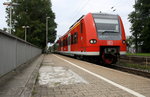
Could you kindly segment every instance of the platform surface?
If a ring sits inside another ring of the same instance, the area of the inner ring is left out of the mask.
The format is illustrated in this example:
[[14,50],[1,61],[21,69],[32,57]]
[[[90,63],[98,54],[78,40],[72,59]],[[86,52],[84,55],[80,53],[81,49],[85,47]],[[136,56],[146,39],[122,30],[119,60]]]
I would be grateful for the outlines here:
[[[65,70],[70,70],[82,78],[85,82],[78,82],[72,81],[72,83],[64,84],[61,82],[59,76],[52,77],[53,81],[55,79],[53,83],[53,86],[51,86],[52,83],[46,84],[41,85],[39,82],[39,77],[35,85],[32,97],[137,97],[150,97],[150,79],[120,71],[108,68],[98,65],[84,61],[56,54],[48,54],[50,55],[45,55],[41,68],[46,66],[55,67],[62,67],[67,69]],[[55,71],[53,68],[53,72]],[[45,81],[47,78],[46,76]],[[73,78],[72,76],[70,79]]]

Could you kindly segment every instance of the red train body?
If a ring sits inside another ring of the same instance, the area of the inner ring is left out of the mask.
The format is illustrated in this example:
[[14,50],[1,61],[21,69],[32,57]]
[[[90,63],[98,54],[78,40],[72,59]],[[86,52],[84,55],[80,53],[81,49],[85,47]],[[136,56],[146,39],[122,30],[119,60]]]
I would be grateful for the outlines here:
[[119,55],[121,54],[125,54],[126,52],[126,44],[125,40],[126,40],[124,28],[121,18],[117,15],[108,14],[98,13],[88,13],[87,15],[83,16],[69,28],[71,29],[57,41],[58,49],[57,47],[57,52],[68,55],[75,56],[83,56],[81,57],[88,56],[94,57],[96,56],[102,61],[107,64],[116,63]]

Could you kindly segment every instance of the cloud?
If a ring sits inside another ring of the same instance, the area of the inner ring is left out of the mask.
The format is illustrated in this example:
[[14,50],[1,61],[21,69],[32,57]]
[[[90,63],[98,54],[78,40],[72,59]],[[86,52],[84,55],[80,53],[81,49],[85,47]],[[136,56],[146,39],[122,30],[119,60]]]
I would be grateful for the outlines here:
[[[133,8],[134,0],[52,0],[52,8],[56,16],[56,21],[58,25],[57,30],[58,35],[62,35],[67,32],[68,29],[69,31],[69,28],[78,18],[84,14],[86,14],[90,12],[94,12],[93,13],[102,11],[103,12],[115,14],[119,14],[121,17],[123,21],[125,29],[127,35],[130,35],[130,29],[129,31],[130,26],[130,22],[129,24],[127,17],[128,19],[128,14],[134,10]],[[117,10],[114,13],[113,10],[112,11],[111,7],[115,7],[113,8]]]
[[7,28],[8,27],[6,21],[6,17],[5,19],[6,15],[6,11],[5,13],[6,6],[2,4],[7,1],[5,0],[0,0],[0,29]]
[[[69,28],[77,19],[83,15],[84,15],[90,12],[94,12],[93,13],[102,11],[103,12],[109,13],[118,14],[120,15],[123,21],[125,28],[126,34],[129,35],[130,35],[130,31],[129,29],[131,24],[129,23],[127,17],[128,19],[128,14],[134,10],[133,8],[134,0],[51,0],[52,2],[52,9],[56,16],[55,22],[56,21],[58,25],[57,29],[58,35],[62,35],[67,32],[68,29],[69,31]],[[0,14],[1,12],[0,19],[0,29],[4,29],[2,28],[7,27],[6,20],[6,15],[5,10],[6,6],[3,5],[3,2],[5,2],[8,0],[1,0],[0,3]],[[114,13],[111,8],[111,7],[115,7],[113,8],[117,10]]]

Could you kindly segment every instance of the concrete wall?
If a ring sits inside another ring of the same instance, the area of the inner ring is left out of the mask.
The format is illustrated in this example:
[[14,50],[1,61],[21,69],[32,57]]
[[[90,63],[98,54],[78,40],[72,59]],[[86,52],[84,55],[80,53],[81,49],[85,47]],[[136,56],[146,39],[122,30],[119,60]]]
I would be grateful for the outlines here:
[[14,36],[4,32],[0,30],[0,77],[7,73],[11,71],[20,65],[28,61],[38,55],[41,54],[42,50],[31,44],[27,42],[25,42],[25,41]]

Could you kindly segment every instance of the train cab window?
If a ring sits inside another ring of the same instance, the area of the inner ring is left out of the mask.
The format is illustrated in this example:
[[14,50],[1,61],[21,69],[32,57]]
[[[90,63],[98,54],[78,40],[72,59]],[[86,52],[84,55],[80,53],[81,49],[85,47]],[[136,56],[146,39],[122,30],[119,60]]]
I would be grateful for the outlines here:
[[100,32],[101,33],[106,32],[110,32],[115,33],[119,32],[119,26],[117,18],[116,20],[114,19],[115,20],[107,19],[95,19],[96,24],[98,33]]
[[121,34],[119,20],[118,15],[111,15],[103,14],[105,15],[101,14],[93,14],[94,19],[96,26],[97,34],[99,39],[104,40],[120,40],[121,38]]

